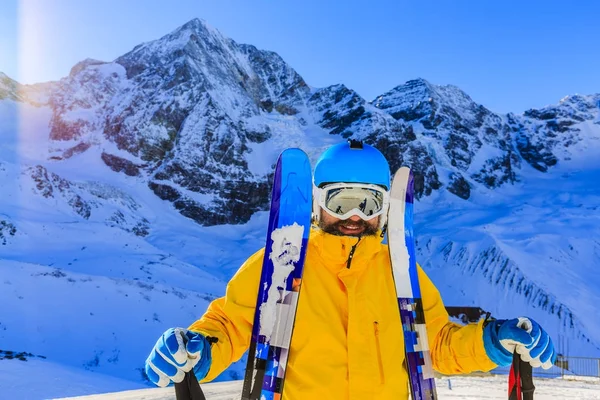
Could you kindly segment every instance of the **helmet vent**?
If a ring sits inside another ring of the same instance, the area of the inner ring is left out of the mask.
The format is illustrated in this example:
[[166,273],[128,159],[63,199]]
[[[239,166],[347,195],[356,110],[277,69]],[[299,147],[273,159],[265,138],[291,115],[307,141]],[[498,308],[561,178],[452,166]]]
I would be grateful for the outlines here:
[[363,149],[363,143],[361,140],[351,139],[348,141],[351,149]]

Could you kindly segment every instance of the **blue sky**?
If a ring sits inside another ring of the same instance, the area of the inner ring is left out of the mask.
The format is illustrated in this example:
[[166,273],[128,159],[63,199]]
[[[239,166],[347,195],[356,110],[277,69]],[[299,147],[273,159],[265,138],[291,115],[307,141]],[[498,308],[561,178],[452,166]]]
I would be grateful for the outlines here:
[[137,44],[158,38],[193,18],[200,17],[234,40],[277,52],[313,86],[320,87],[341,83],[355,90],[369,101],[407,80],[422,77],[436,84],[452,84],[460,87],[476,101],[497,112],[521,112],[527,109],[557,103],[563,96],[576,93],[587,94],[600,92],[600,22],[600,1],[537,1],[445,0],[427,1],[381,0],[371,1],[277,0],[180,0],[176,1],[132,0],[81,1],[77,0],[1,0],[0,17],[0,70],[24,84],[58,79],[66,75],[74,64],[87,57],[110,61],[130,50]]

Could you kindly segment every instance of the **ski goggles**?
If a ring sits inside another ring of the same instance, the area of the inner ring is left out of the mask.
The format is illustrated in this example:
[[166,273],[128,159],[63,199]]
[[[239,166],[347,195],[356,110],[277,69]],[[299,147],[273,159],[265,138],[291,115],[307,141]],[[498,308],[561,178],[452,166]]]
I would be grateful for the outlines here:
[[386,212],[389,201],[389,193],[381,186],[370,184],[340,183],[335,183],[317,189],[318,201],[319,206],[330,215],[338,219],[346,220],[355,214],[364,220],[370,220]]

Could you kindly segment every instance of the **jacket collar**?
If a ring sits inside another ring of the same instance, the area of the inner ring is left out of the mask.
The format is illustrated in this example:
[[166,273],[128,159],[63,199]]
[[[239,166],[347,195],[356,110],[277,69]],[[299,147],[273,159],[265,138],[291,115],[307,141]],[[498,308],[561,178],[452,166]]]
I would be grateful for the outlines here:
[[[338,275],[343,273],[344,275],[358,273],[367,268],[369,260],[377,253],[383,249],[382,242],[380,235],[362,237],[359,242],[358,237],[341,236],[331,235],[317,228],[311,230],[310,242],[315,248],[319,256],[327,268]],[[356,245],[349,269],[347,267],[350,254],[354,245]]]

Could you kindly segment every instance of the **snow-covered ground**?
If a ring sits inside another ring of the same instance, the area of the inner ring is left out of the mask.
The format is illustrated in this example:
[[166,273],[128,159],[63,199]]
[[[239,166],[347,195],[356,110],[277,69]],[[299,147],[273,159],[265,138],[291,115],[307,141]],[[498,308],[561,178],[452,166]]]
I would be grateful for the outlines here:
[[24,361],[15,359],[9,360],[0,360],[0,400],[35,400],[80,395],[84,393],[105,393],[109,391],[116,391],[148,388],[143,382],[136,383],[126,379],[121,379],[111,376],[86,370],[79,367],[68,366],[63,363],[57,363],[35,357]]
[[[175,400],[173,388],[150,388],[146,385],[75,367],[71,367],[41,359],[31,359],[26,362],[18,360],[3,360],[0,364],[0,399],[21,400],[60,399],[97,400]],[[459,376],[441,378],[436,380],[439,399],[490,400],[507,399],[507,375],[494,375],[481,377]],[[535,400],[585,400],[600,399],[600,378],[563,379],[559,378],[551,379],[534,377],[534,383],[536,387]],[[239,400],[241,391],[241,380],[203,384],[202,388],[208,400]],[[100,393],[95,395],[77,396],[82,393]]]
[[[489,377],[456,377],[437,379],[438,396],[440,400],[452,399],[457,400],[505,400],[507,396],[507,381],[505,376],[491,376]],[[588,400],[600,398],[600,383],[596,380],[591,381],[552,379],[539,379],[535,381],[536,387],[535,400]],[[174,391],[171,387],[163,389],[152,389],[129,391],[90,396],[71,398],[81,400],[107,400],[111,399],[128,400],[175,400]],[[236,400],[240,398],[241,388],[241,381],[235,381],[211,384],[206,384],[202,386],[208,400]]]
[[[173,388],[148,388],[147,384],[137,383],[92,371],[87,371],[77,367],[71,367],[34,357],[26,362],[18,360],[4,360],[0,362],[0,399],[30,400],[49,399],[105,400],[175,400]],[[467,376],[455,376],[436,379],[439,400],[453,399],[472,400],[505,400],[507,396],[507,375],[492,375],[483,377]],[[552,379],[535,377],[534,382],[536,387],[535,400],[585,400],[600,399],[600,378],[578,378],[568,379],[556,378]],[[234,381],[203,384],[202,388],[208,400],[239,400],[242,381]],[[94,395],[77,396],[82,393],[99,393]]]

